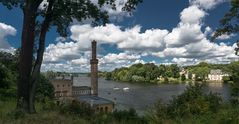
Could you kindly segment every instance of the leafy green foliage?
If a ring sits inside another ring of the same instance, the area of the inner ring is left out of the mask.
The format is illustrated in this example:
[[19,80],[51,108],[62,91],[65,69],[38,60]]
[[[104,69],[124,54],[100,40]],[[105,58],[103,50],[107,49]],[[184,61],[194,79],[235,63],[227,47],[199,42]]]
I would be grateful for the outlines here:
[[179,72],[179,68],[176,64],[168,65],[170,66],[160,65],[159,67],[156,65],[152,63],[148,63],[144,64],[138,63],[140,64],[135,64],[129,67],[130,68],[123,67],[115,70],[111,72],[107,72],[105,75],[105,78],[109,80],[123,81],[132,82],[150,82],[155,83],[157,82],[157,78],[161,76],[165,78],[168,77],[178,78],[180,77]]
[[147,124],[147,122],[143,117],[139,117],[134,109],[131,109],[127,110],[116,110],[112,113],[104,114],[100,115],[96,115],[95,117],[96,118],[92,120],[92,123],[107,124],[113,123],[122,124]]
[[71,103],[66,103],[61,106],[60,107],[60,113],[65,114],[73,115],[82,116],[90,118],[93,114],[94,113],[92,109],[88,106],[80,104],[79,102],[74,101]]
[[232,90],[232,96],[237,97],[237,101],[239,104],[239,98],[238,100],[239,94],[239,61],[235,62],[232,62],[229,66],[229,67],[231,70],[233,83],[231,84]]
[[17,57],[16,56],[9,53],[4,52],[0,52],[0,95],[2,98],[5,97],[15,97],[16,95],[16,82],[18,75],[17,61]]
[[36,99],[39,101],[45,102],[45,99],[49,98],[52,99],[54,98],[54,88],[52,84],[50,82],[45,76],[41,75],[40,76],[40,80],[39,78],[38,86],[36,92]]
[[231,80],[230,76],[223,76],[222,80],[223,80],[224,83],[228,83],[230,80],[231,82]]
[[75,101],[71,103],[66,103],[60,106],[59,107],[60,113],[65,115],[69,115],[78,118],[83,118],[90,121],[91,123],[104,124],[109,124],[115,122],[125,124],[123,123],[138,124],[145,124],[146,122],[144,119],[144,118],[139,117],[134,109],[124,110],[116,110],[111,113],[94,113],[92,109],[88,106],[78,103],[80,102]]
[[229,33],[229,34],[232,33],[237,33],[239,31],[239,27],[238,23],[239,19],[238,15],[239,13],[239,1],[237,0],[231,0],[231,7],[229,11],[229,13],[228,11],[220,21],[220,23],[222,27],[222,28],[217,29],[216,33],[215,33],[213,38],[215,38],[226,33],[226,34]]
[[181,81],[185,81],[186,79],[185,74],[182,74],[181,79]]
[[147,117],[150,122],[155,123],[162,123],[166,120],[170,120],[170,119],[174,120],[186,118],[194,116],[199,116],[217,112],[222,103],[222,99],[216,94],[211,93],[207,94],[203,94],[203,85],[201,84],[195,84],[194,86],[192,85],[188,86],[184,92],[180,95],[175,97],[166,105],[162,104],[160,101],[156,103],[154,107],[148,112]]
[[[218,28],[215,33],[213,37],[212,36],[212,40],[214,40],[218,37],[224,34],[234,34],[239,32],[239,24],[238,26],[239,18],[239,1],[237,0],[231,0],[231,6],[230,10],[226,13],[222,19],[220,20],[221,28]],[[235,47],[235,54],[238,55],[239,49],[239,45],[239,41],[235,41],[237,42],[237,46],[238,46],[236,49]]]

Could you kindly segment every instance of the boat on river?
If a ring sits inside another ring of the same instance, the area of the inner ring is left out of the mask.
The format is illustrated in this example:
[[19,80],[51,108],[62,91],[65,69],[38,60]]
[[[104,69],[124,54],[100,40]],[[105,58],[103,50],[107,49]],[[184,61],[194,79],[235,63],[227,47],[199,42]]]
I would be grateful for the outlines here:
[[129,87],[127,87],[123,88],[124,91],[128,91],[129,89]]
[[121,88],[115,87],[114,86],[113,90],[119,90]]

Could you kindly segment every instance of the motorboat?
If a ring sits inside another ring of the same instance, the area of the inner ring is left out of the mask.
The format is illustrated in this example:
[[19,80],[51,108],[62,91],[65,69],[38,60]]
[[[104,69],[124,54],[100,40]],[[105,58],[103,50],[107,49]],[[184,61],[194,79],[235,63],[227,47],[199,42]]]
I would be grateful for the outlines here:
[[124,91],[127,91],[131,88],[128,87],[123,88]]

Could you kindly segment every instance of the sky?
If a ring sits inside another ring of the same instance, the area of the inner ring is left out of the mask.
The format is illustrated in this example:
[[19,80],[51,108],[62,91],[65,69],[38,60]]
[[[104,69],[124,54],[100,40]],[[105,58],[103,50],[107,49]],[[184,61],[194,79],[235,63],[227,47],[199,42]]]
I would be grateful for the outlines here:
[[[210,38],[218,27],[220,26],[219,21],[230,8],[230,4],[229,0],[145,0],[130,14],[121,10],[127,0],[116,0],[116,10],[113,10],[105,4],[101,9],[109,12],[110,22],[104,26],[100,26],[92,27],[88,21],[80,22],[73,22],[68,29],[70,32],[66,38],[60,37],[53,26],[46,36],[46,44],[43,63],[41,70],[46,71],[50,70],[68,72],[89,72],[90,66],[89,62],[91,55],[91,41],[96,40],[98,44],[99,71],[108,71],[125,66],[127,67],[133,64],[138,63],[173,64],[177,64],[180,66],[192,65],[201,62],[218,63],[228,63],[239,59],[234,53],[235,43],[239,36],[236,34],[225,34],[217,38],[215,42],[210,42]],[[12,53],[15,49],[20,47],[23,16],[21,9],[17,8],[9,10],[0,3],[0,51],[4,51]],[[94,3],[97,3],[97,0],[90,0]]]

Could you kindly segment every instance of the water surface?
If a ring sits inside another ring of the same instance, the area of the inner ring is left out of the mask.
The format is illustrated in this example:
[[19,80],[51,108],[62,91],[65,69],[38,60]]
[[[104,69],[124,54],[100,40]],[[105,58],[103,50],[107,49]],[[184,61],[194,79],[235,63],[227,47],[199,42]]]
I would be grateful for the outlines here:
[[[160,100],[165,103],[167,103],[171,98],[172,100],[172,96],[181,94],[185,89],[188,84],[162,84],[158,85],[140,84],[123,82],[109,81],[102,78],[100,78],[98,82],[99,88],[99,96],[114,101],[116,104],[115,108],[120,109],[124,109],[133,108],[140,112],[145,111],[157,101]],[[210,91],[214,92],[219,93],[221,97],[226,101],[229,97],[229,89],[228,85],[220,83],[208,83],[205,89],[205,92],[210,92]],[[74,85],[79,86],[90,86],[90,77],[85,76],[82,76],[74,78]],[[123,88],[125,88],[128,87],[129,89],[128,91],[124,91]],[[119,88],[119,90],[114,90],[115,87]]]

